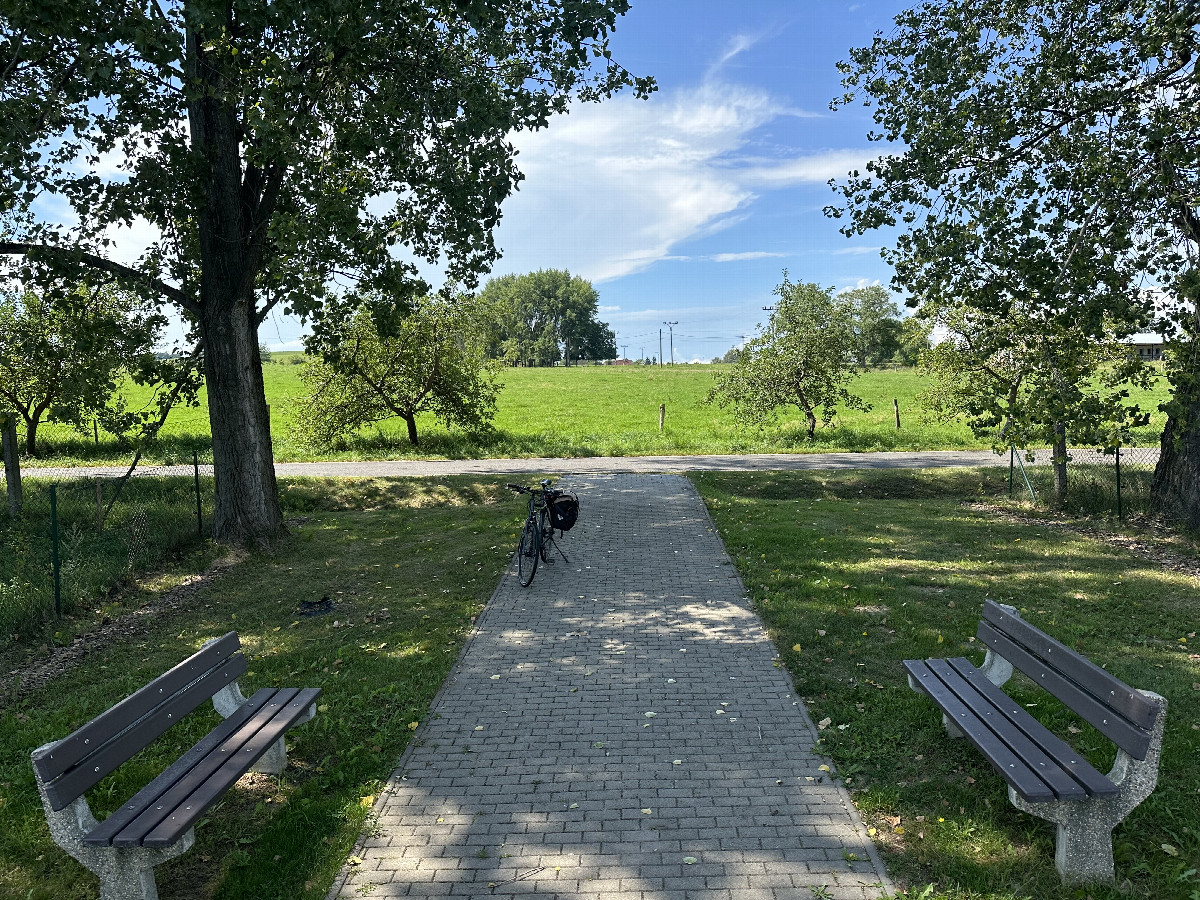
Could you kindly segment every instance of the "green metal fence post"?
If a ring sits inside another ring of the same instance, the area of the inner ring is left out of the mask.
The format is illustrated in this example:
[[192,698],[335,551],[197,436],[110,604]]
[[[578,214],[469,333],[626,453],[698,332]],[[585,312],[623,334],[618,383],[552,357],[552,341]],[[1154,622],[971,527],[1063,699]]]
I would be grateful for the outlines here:
[[193,450],[194,473],[194,477],[196,497],[196,511],[197,519],[198,537],[203,537],[202,509],[198,467],[198,459],[197,452]]
[[51,484],[50,488],[51,520],[52,556],[55,609],[56,618],[61,617],[61,573],[59,547],[59,535],[57,509],[56,485]]
[[1010,444],[1010,468],[1008,482],[1009,491],[1008,492],[1011,499],[1013,494],[1014,482],[1015,458],[1015,445]]
[[1122,493],[1120,458],[1120,445],[1117,445],[1115,452],[1115,467],[1118,520],[1123,522]]

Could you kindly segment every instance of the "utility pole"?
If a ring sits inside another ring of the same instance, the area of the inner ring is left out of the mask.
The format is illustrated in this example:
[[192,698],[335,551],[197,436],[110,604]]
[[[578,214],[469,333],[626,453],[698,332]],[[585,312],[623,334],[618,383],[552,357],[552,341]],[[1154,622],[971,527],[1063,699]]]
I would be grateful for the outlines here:
[[622,345],[622,359],[623,361],[626,357],[626,349],[627,345]]
[[660,368],[663,364],[662,341],[661,326],[659,332],[659,350],[658,359]]
[[[672,365],[674,365],[673,338],[673,326],[680,323],[677,321],[669,322],[665,321],[662,323],[668,326],[670,333],[670,353]],[[661,328],[660,330],[660,356],[661,354]]]

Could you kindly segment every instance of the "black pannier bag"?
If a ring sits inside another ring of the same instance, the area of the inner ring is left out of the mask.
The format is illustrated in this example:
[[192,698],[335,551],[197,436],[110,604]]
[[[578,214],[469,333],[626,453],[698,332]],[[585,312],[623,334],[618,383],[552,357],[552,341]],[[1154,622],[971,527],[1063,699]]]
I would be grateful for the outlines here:
[[563,532],[570,530],[577,521],[579,509],[579,501],[575,493],[567,492],[556,497],[550,504],[550,521],[552,527]]

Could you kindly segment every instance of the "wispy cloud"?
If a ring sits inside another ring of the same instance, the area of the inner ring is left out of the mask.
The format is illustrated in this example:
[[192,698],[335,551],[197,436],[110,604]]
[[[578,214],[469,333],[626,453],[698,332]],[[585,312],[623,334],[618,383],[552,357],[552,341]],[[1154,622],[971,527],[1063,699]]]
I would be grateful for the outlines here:
[[[506,254],[493,271],[497,274],[528,271],[547,266],[564,268],[598,283],[639,272],[660,261],[679,258],[678,245],[718,232],[743,220],[761,191],[838,177],[874,157],[868,152],[842,150],[778,161],[744,155],[757,129],[796,112],[766,91],[710,80],[693,89],[668,92],[640,102],[624,95],[604,104],[576,106],[542,132],[514,135],[519,165],[526,176],[519,192],[508,201],[496,239]],[[721,263],[762,257],[719,253],[708,258]],[[731,44],[726,55],[748,45],[748,38]]]
[[851,246],[833,251],[835,255],[860,255],[877,254],[881,251],[882,247]]
[[748,251],[750,252],[728,253],[722,253],[709,256],[704,258],[720,263],[733,262],[769,258],[775,258],[788,256],[790,254],[778,252],[756,251]]
[[842,149],[801,156],[786,160],[760,161],[745,172],[746,183],[766,187],[777,187],[805,183],[824,183],[832,179],[843,178],[853,171],[864,171],[868,163],[879,158],[880,154],[868,151]]

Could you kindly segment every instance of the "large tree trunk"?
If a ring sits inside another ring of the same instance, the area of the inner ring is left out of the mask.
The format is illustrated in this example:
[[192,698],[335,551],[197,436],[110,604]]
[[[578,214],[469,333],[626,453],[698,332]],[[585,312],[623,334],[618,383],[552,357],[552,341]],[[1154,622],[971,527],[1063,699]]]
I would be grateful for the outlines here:
[[413,446],[418,446],[418,435],[415,420],[415,414],[401,415],[407,426],[408,439]]
[[1200,397],[1185,398],[1176,393],[1176,400],[1186,403],[1186,420],[1191,426],[1181,431],[1177,417],[1169,416],[1161,440],[1161,450],[1151,489],[1152,507],[1161,514],[1184,523],[1193,529],[1200,529]]
[[16,415],[10,415],[0,430],[0,445],[2,451],[5,474],[9,514],[14,518],[20,515],[23,501],[23,493],[17,444]]
[[1054,427],[1055,437],[1054,441],[1052,466],[1054,479],[1054,487],[1053,504],[1056,509],[1063,509],[1066,505],[1068,489],[1067,437],[1066,426],[1062,423],[1057,423]]
[[270,547],[283,530],[274,465],[268,413],[252,303],[244,300],[230,303],[206,302],[202,325],[205,371],[213,446],[215,489],[213,536],[218,542]]
[[227,99],[231,94],[218,68],[220,55],[206,56],[201,35],[188,31],[188,74],[207,86],[190,101],[188,110],[192,145],[197,164],[206,168],[208,190],[197,219],[200,257],[200,320],[214,457],[215,492],[213,538],[224,543],[271,547],[284,530],[275,474],[270,429],[258,342],[255,284],[262,252],[254,249],[259,184],[244,183],[237,112]]

